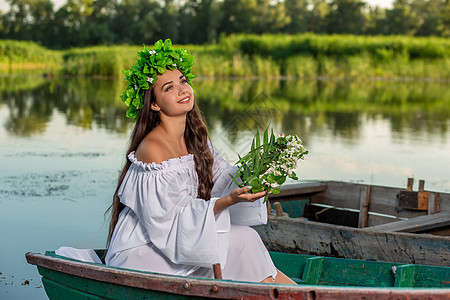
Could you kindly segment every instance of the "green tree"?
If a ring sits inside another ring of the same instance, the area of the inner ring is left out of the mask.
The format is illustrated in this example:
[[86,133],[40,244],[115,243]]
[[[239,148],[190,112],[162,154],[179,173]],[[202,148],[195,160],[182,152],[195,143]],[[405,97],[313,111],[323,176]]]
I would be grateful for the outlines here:
[[53,14],[53,3],[49,0],[7,0],[7,2],[10,6],[10,10],[1,16],[1,20],[3,35],[4,38],[39,41],[46,45],[49,37],[48,32],[50,28]]
[[156,32],[159,26],[158,23],[158,16],[161,12],[161,7],[158,1],[149,0],[123,0],[117,5],[116,14],[113,21],[112,27],[112,31],[115,35],[115,43],[138,44],[143,44],[141,43],[149,44],[155,42],[156,37]]
[[444,20],[443,20],[441,11],[445,11],[445,2],[442,0],[416,0],[410,4],[413,10],[417,16],[419,26],[417,30],[416,35],[423,36],[429,36],[433,35],[437,36],[441,36],[445,30]]
[[372,35],[383,34],[388,34],[389,32],[389,27],[386,21],[386,16],[385,9],[379,8],[381,7],[375,6],[377,7],[371,7],[367,13],[366,22],[366,26],[365,33],[368,34]]
[[291,34],[305,32],[308,30],[307,26],[307,22],[308,2],[305,0],[285,0],[285,4],[286,12],[287,16],[290,18],[290,22],[285,26],[284,31]]
[[224,0],[222,7],[223,16],[220,24],[219,31],[226,34],[233,33],[253,33],[253,28],[257,18],[258,6],[257,0]]
[[449,37],[450,37],[450,2],[449,0],[445,0],[444,3],[444,7],[441,12],[441,16],[443,24],[442,36]]
[[218,39],[218,29],[220,20],[222,17],[222,13],[220,7],[220,3],[214,0],[189,0],[180,8],[179,15],[180,25],[179,27],[180,43],[207,43],[215,41]]
[[317,33],[326,33],[326,19],[330,11],[330,5],[324,0],[310,0],[310,2],[308,5],[309,8],[306,17],[307,31]]
[[364,28],[366,24],[366,20],[363,11],[364,6],[365,8],[365,3],[358,0],[333,0],[330,4],[330,12],[327,17],[327,33],[354,34],[361,34],[364,32]]
[[92,13],[88,17],[86,21],[86,26],[89,33],[89,37],[87,41],[87,45],[110,44],[115,43],[115,35],[112,31],[112,25],[114,21],[114,17],[116,13],[117,0],[94,0],[92,8],[93,8]]
[[389,29],[389,34],[410,35],[414,35],[417,31],[419,27],[419,20],[415,12],[412,10],[410,2],[407,0],[395,0],[393,4],[393,9],[386,9],[386,19]]
[[157,27],[156,34],[160,39],[171,38],[175,43],[178,39],[178,34],[179,34],[178,30],[180,23],[178,16],[178,10],[173,0],[164,0],[164,5],[161,10],[160,14],[156,16],[157,20]]
[[55,15],[54,28],[54,35],[57,39],[55,46],[57,48],[81,47],[89,45],[90,30],[88,23],[89,18],[94,11],[94,5],[93,0],[68,0],[68,2],[57,11]]
[[276,1],[276,2],[268,0],[257,0],[257,5],[258,9],[255,13],[254,23],[252,25],[252,33],[262,34],[263,33],[273,33],[278,32],[284,27],[288,25],[291,21],[290,17],[287,15],[286,8],[284,2]]

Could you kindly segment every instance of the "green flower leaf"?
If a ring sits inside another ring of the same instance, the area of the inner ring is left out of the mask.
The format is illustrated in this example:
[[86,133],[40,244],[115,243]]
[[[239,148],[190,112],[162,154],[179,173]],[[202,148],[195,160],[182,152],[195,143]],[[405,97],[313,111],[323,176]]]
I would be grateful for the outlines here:
[[253,175],[249,177],[248,176],[247,180],[250,186],[251,185],[253,187],[257,187],[259,184],[259,178],[257,176]]
[[281,188],[279,187],[273,189],[270,191],[274,194],[279,194],[281,192]]
[[275,183],[276,182],[275,180],[275,176],[272,174],[268,174],[267,179],[266,178],[267,182],[271,183]]
[[277,176],[275,179],[276,183],[280,185],[282,185],[286,180],[286,176]]
[[260,187],[253,187],[251,191],[253,192],[251,193],[258,193],[264,191],[264,187],[262,186]]

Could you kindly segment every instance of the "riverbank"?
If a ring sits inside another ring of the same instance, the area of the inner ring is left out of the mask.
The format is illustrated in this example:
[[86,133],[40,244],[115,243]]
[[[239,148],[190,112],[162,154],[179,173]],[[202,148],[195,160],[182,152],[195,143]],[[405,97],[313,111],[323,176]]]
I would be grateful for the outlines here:
[[[224,36],[217,44],[207,45],[178,45],[178,47],[188,48],[196,58],[193,73],[203,76],[226,77],[256,77],[277,78],[281,77],[305,79],[326,78],[341,78],[355,80],[378,79],[387,79],[450,80],[450,40],[431,37],[381,36],[325,35],[306,34],[298,35],[241,35]],[[28,71],[54,75],[97,76],[122,78],[121,70],[128,68],[136,62],[136,54],[143,46],[100,46],[70,49],[61,51],[50,50],[31,42],[9,41],[0,41],[0,73],[14,73]]]

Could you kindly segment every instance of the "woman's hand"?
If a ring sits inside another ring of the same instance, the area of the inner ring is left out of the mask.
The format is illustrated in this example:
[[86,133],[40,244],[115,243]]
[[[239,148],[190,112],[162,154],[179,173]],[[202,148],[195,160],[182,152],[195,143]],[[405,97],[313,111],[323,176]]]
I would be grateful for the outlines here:
[[265,196],[266,192],[266,191],[259,192],[254,194],[250,192],[251,190],[251,186],[246,186],[242,188],[237,188],[232,190],[229,196],[230,196],[233,203],[234,204],[236,204],[240,202],[253,202],[258,199]]
[[250,193],[251,188],[247,187],[233,189],[229,195],[225,197],[220,198],[215,202],[214,209],[214,215],[219,213],[230,206],[242,202],[253,202],[258,199],[265,196],[266,192],[265,191],[253,194],[254,193]]

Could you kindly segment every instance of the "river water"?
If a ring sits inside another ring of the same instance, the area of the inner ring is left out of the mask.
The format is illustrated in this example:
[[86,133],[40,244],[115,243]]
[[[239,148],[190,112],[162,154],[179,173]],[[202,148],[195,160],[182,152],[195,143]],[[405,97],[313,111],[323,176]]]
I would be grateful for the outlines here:
[[[119,170],[124,162],[128,137],[133,124],[124,117],[125,108],[118,97],[125,86],[122,82],[110,80],[66,78],[48,79],[38,76],[3,76],[0,82],[0,299],[47,299],[36,266],[27,265],[24,254],[29,251],[42,253],[64,245],[80,248],[104,248],[108,223],[103,214],[110,204]],[[296,172],[302,180],[321,179],[337,180],[404,187],[408,177],[425,180],[425,189],[450,192],[450,83],[435,82],[390,81],[372,82],[271,80],[198,79],[195,83],[196,98],[203,112],[215,148],[231,163],[248,150],[257,127],[265,128],[269,123],[276,133],[298,134],[310,152],[300,164]]]

